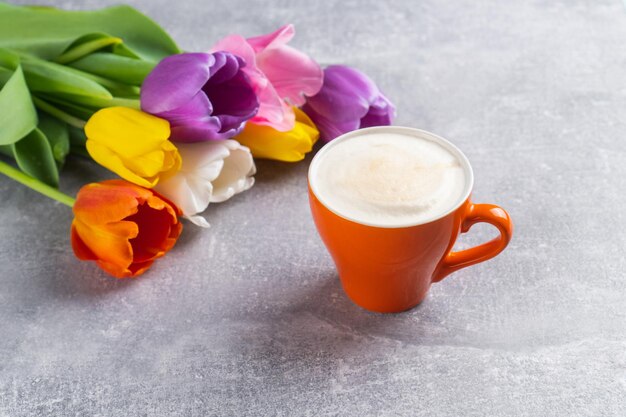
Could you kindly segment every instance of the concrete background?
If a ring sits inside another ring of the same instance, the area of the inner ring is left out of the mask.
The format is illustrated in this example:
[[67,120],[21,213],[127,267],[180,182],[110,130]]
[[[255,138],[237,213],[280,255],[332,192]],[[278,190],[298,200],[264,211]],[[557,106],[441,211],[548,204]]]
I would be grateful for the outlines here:
[[[75,260],[67,238],[72,215],[67,208],[0,177],[0,416],[143,416],[345,415],[364,416],[626,416],[626,232],[626,11],[619,0],[437,1],[250,1],[238,0],[140,1],[129,2],[161,23],[186,50],[203,50],[223,35],[234,32],[252,35],[268,32],[286,22],[294,22],[298,32],[294,44],[325,64],[342,63],[357,66],[375,79],[400,110],[397,124],[424,128],[449,138],[467,154],[476,172],[474,201],[502,204],[515,220],[516,234],[508,250],[492,261],[458,272],[433,287],[427,300],[412,312],[381,316],[360,309],[344,297],[332,264],[312,225],[305,192],[307,161],[294,165],[260,161],[254,189],[208,211],[210,231],[188,226],[176,248],[141,279],[117,281],[104,275],[92,264]],[[83,182],[111,176],[86,162],[73,160],[64,174],[62,189],[74,193]],[[495,234],[488,226],[474,228],[461,245],[473,245]],[[45,1],[68,8],[97,7],[116,1]]]

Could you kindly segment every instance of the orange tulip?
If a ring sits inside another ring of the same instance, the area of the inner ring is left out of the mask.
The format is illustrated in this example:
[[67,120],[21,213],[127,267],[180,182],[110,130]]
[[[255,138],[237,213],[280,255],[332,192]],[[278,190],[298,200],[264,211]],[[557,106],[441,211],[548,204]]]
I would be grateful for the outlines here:
[[147,270],[156,259],[162,256],[173,247],[182,230],[182,224],[177,220],[181,212],[176,206],[155,192],[122,180],[109,180],[103,182],[87,184],[79,192],[73,208],[75,216],[71,230],[71,241],[75,255],[82,260],[95,260],[100,268],[112,275],[119,278],[138,276]]

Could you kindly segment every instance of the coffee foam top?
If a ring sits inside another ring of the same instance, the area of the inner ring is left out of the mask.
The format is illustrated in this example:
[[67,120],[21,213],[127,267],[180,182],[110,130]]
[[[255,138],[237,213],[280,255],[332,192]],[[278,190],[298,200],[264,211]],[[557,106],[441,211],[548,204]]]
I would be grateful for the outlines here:
[[467,176],[460,159],[438,142],[412,135],[375,130],[370,133],[363,133],[331,145],[317,161],[313,171],[314,191],[318,198],[333,211],[342,216],[360,223],[386,227],[397,227],[426,222],[448,212],[460,203],[467,188]]

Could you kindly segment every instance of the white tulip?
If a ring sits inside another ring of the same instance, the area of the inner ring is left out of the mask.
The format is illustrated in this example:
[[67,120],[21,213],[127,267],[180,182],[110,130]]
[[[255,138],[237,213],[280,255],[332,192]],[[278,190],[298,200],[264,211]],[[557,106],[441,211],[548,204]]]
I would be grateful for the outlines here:
[[199,214],[206,210],[210,202],[223,202],[235,195],[252,187],[256,170],[252,156],[248,148],[241,145],[235,140],[222,140],[218,141],[208,141],[193,143],[175,143],[182,158],[182,167],[174,176],[160,180],[155,189],[179,207],[182,211],[185,217],[195,224],[202,227],[209,227],[209,223]]

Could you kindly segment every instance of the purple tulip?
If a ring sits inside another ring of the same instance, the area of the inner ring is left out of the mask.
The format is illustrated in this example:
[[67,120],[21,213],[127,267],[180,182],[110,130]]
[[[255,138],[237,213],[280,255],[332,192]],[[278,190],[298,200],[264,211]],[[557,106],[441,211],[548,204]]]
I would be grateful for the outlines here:
[[390,125],[395,115],[395,107],[382,93],[370,78],[361,72],[353,68],[340,65],[328,66],[324,71],[324,79],[322,88],[315,96],[308,98],[306,103],[302,108],[313,121],[320,132],[320,138],[325,141],[329,141],[347,132],[361,128],[384,125]]
[[144,111],[168,120],[171,126],[171,140],[181,142],[191,142],[226,139],[236,135],[243,129],[245,122],[257,113],[259,104],[256,94],[248,78],[241,69],[245,66],[244,60],[238,56],[227,52],[216,52],[212,53],[186,53],[170,56],[162,60],[144,80],[141,90],[141,106]]

